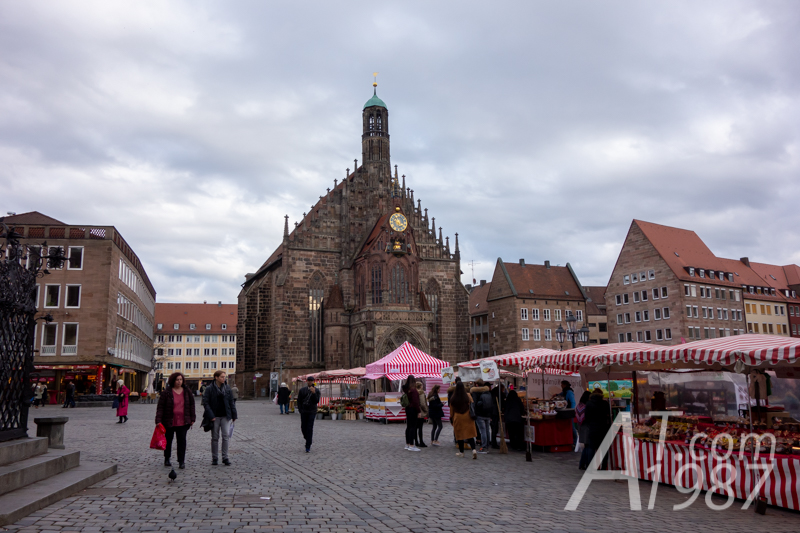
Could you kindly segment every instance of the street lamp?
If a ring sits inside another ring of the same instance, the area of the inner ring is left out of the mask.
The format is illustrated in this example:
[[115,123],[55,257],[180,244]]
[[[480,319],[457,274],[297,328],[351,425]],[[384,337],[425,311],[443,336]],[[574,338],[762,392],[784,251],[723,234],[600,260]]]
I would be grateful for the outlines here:
[[569,313],[566,319],[567,325],[566,331],[561,324],[556,330],[556,337],[562,351],[565,340],[571,341],[572,348],[575,348],[577,343],[583,343],[584,346],[588,344],[589,328],[584,324],[580,329],[576,329],[577,319],[573,314]]

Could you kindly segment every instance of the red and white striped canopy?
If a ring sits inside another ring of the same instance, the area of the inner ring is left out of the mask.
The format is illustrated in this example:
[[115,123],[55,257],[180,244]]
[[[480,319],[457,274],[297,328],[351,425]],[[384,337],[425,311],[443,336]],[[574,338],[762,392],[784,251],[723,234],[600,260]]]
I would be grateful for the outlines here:
[[525,364],[526,368],[537,363],[542,366],[567,370],[577,371],[583,368],[594,368],[601,363],[606,368],[614,366],[624,367],[628,370],[666,368],[695,368],[714,365],[724,367],[728,367],[740,361],[748,366],[793,366],[800,365],[800,339],[787,337],[755,334],[709,339],[665,347],[638,343],[623,343],[591,346],[559,352],[554,355],[546,355]]
[[630,351],[652,349],[652,345],[640,343],[619,343],[615,344],[592,345],[543,355],[525,362],[523,368],[527,370],[538,366],[576,372],[585,367],[595,367],[603,356],[623,351]]
[[449,363],[426,354],[406,341],[400,347],[378,361],[367,365],[365,379],[376,379],[380,377],[386,377],[392,380],[405,379],[410,375],[418,377],[441,377],[441,369],[448,367]]
[[746,366],[756,366],[797,365],[800,354],[800,339],[780,336],[756,334],[748,334],[736,336],[702,340],[668,347],[650,346],[645,350],[636,349],[619,351],[602,356],[599,361],[606,365],[641,365],[683,367],[695,367],[699,365],[710,365],[730,366],[741,360]]
[[499,367],[516,366],[521,366],[526,362],[532,359],[545,355],[559,353],[554,350],[543,348],[530,350],[506,354],[460,363],[457,366],[464,367],[478,367],[481,360],[495,361]]
[[363,367],[360,367],[351,369],[327,370],[321,372],[316,376],[320,379],[345,378],[347,377],[358,378],[364,376],[366,373],[366,369]]

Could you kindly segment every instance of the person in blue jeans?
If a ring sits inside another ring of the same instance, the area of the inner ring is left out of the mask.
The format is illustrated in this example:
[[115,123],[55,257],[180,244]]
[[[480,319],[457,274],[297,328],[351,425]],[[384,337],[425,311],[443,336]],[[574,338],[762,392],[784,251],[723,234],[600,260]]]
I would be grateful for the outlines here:
[[285,383],[281,383],[277,395],[277,402],[280,408],[280,414],[289,414],[290,390]]
[[[561,395],[567,403],[567,408],[572,409],[576,409],[576,401],[574,392],[569,382],[564,379],[561,383],[562,391]],[[578,433],[577,426],[574,421],[572,425],[573,441],[573,447],[577,444],[578,440]]]

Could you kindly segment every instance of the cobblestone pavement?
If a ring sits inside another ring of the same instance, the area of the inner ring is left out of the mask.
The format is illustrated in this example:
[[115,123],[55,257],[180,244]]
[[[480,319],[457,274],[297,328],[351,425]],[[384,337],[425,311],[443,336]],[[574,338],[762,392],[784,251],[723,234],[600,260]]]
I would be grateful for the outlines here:
[[[654,510],[629,511],[627,483],[604,481],[594,482],[576,512],[562,510],[580,478],[576,453],[535,454],[531,464],[520,453],[480,455],[477,460],[456,457],[454,446],[430,447],[416,453],[404,451],[403,424],[384,425],[365,421],[316,421],[313,453],[304,453],[299,414],[279,416],[277,406],[267,402],[241,401],[238,406],[240,415],[231,444],[232,467],[210,465],[210,436],[197,426],[189,434],[187,465],[174,483],[169,483],[162,453],[148,448],[154,424],[155,405],[131,404],[128,424],[117,425],[112,409],[73,409],[66,412],[55,406],[34,413],[70,416],[65,438],[68,449],[80,449],[84,460],[118,463],[119,473],[83,492],[41,510],[5,529],[23,532],[65,531],[256,531],[350,532],[549,531],[771,531],[797,531],[800,527],[800,514],[769,507],[766,517],[741,509],[741,501],[724,511],[710,511],[701,496],[688,510],[672,511],[672,507],[688,498],[669,486],[660,486]],[[652,485],[640,482],[641,503],[646,509]],[[452,430],[446,425],[440,441],[451,442]]]

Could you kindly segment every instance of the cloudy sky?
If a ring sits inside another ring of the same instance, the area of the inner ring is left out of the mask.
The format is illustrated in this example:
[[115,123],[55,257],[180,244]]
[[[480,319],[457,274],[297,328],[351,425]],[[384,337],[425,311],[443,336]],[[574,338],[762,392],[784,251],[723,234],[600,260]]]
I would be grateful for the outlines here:
[[294,222],[360,157],[361,108],[371,95],[372,71],[379,71],[379,94],[390,110],[393,160],[446,235],[460,234],[465,284],[472,280],[469,261],[475,261],[475,278],[490,278],[497,256],[512,261],[571,263],[584,284],[606,284],[632,218],[694,229],[718,255],[778,263],[800,263],[800,61],[800,4],[794,1],[721,2],[499,2],[329,2],[66,2],[4,0],[0,5],[0,212],[40,211],[70,224],[115,225],[141,258],[162,302],[234,300],[246,273],[254,271],[280,242],[284,213]]

